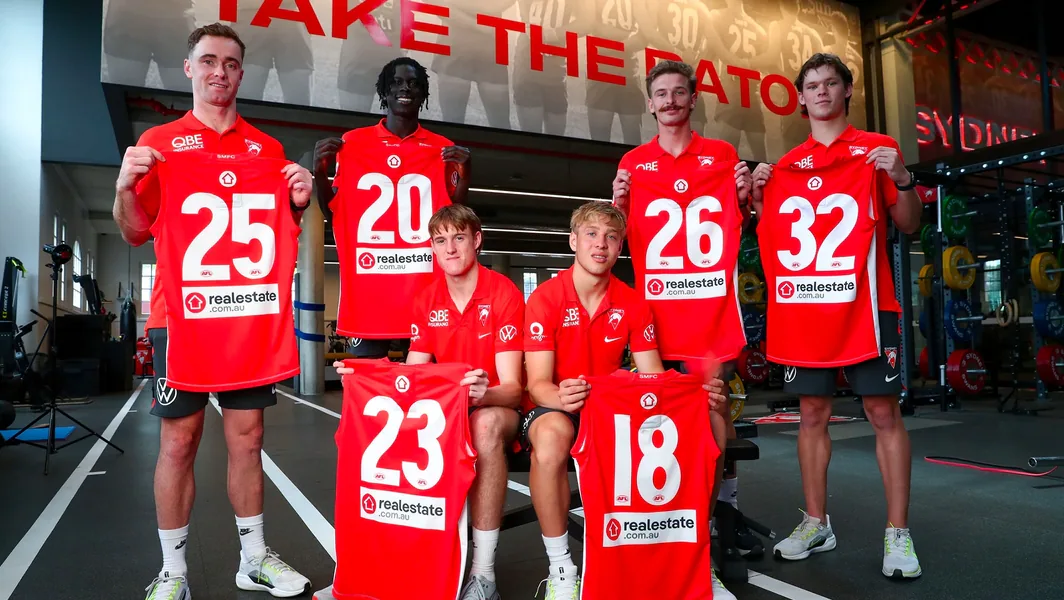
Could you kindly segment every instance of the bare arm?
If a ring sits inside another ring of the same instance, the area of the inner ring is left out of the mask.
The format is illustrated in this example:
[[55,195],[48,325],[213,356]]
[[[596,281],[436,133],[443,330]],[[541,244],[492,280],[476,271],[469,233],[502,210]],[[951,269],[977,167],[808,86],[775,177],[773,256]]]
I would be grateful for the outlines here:
[[405,364],[410,365],[415,365],[432,363],[433,355],[429,353],[410,351],[407,356]]
[[922,203],[918,193],[914,190],[899,191],[896,204],[890,208],[891,217],[899,230],[907,234],[913,234],[919,229],[921,221],[922,211]]
[[152,218],[138,201],[136,190],[137,185],[151,170],[157,162],[165,161],[163,155],[153,148],[146,146],[133,146],[126,149],[116,183],[116,194],[112,214],[124,240],[134,246],[140,246],[150,238],[150,228],[152,224]]
[[664,367],[659,354],[658,350],[648,350],[641,352],[636,352],[632,353],[632,358],[639,372],[644,373],[660,373],[664,372]]
[[336,194],[336,190],[329,179],[328,174],[338,152],[343,144],[342,138],[333,137],[320,140],[316,143],[313,160],[314,172],[313,172],[317,198],[323,214],[326,219],[331,219],[332,215],[329,206]]
[[554,351],[538,351],[536,352],[526,352],[525,357],[525,363],[528,376],[528,389],[533,401],[540,406],[557,409],[561,409],[561,404],[559,398],[559,386],[553,382]]
[[522,352],[518,351],[499,352],[495,356],[496,370],[499,377],[499,385],[488,388],[482,400],[477,405],[499,406],[511,408],[515,408],[520,405],[522,389],[521,380]]

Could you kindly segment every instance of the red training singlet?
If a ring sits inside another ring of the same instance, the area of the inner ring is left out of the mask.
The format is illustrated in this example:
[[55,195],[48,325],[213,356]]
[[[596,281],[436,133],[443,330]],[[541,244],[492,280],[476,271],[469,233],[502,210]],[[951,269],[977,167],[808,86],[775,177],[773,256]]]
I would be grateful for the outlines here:
[[875,195],[875,168],[866,164],[864,155],[836,160],[822,167],[803,169],[781,164],[776,166],[764,193],[764,205],[758,229],[759,242],[768,295],[766,352],[768,359],[779,364],[817,368],[852,365],[880,355],[876,261],[876,211],[880,205]]
[[151,229],[166,301],[168,335],[167,354],[167,385],[182,391],[224,391],[270,384],[299,373],[291,294],[300,228],[295,222],[290,207],[288,183],[281,170],[289,161],[246,154],[234,156],[197,152],[193,153],[165,153],[166,160],[156,164],[161,192],[160,212]]
[[[475,475],[475,457],[468,429],[468,388],[458,385],[471,366],[455,363],[409,366],[384,360],[344,360],[356,372],[344,376],[344,402],[336,440],[338,449],[335,530],[337,562],[332,594],[339,600],[457,599],[461,587],[465,565],[468,528],[466,498]],[[415,555],[423,557],[411,573],[409,560]]]
[[737,293],[737,264],[743,217],[738,206],[734,170],[738,158],[720,159],[713,155],[734,154],[734,149],[725,144],[727,153],[699,136],[692,141],[695,151],[675,158],[662,151],[655,140],[628,153],[619,166],[631,173],[630,204],[628,211],[628,237],[636,278],[636,288],[653,309],[661,355],[665,360],[684,360],[704,357],[708,350],[722,360],[730,360],[738,356],[747,343]]
[[330,206],[340,265],[340,286],[337,333],[342,336],[373,339],[405,339],[410,337],[410,298],[431,283],[435,269],[427,223],[436,209],[451,203],[446,188],[445,165],[440,152],[452,142],[420,127],[408,137],[400,139],[385,128],[382,121],[379,125],[352,130],[343,136],[344,144],[337,156],[337,173],[333,185],[338,191]]
[[[582,600],[612,600],[620,598],[659,598],[673,600],[704,600],[712,597],[710,554],[709,508],[713,479],[720,453],[710,428],[710,412],[700,376],[682,375],[672,370],[656,374],[620,372],[604,377],[588,377],[592,395],[581,412],[581,424],[573,451],[585,516]],[[633,577],[632,573],[658,573],[656,577]]]

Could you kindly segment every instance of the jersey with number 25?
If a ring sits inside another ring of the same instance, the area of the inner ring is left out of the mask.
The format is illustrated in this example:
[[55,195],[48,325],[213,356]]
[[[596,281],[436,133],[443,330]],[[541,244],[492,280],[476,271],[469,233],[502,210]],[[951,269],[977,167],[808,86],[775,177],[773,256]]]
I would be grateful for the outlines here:
[[337,334],[351,337],[375,339],[403,339],[411,337],[411,298],[430,283],[435,269],[428,228],[429,219],[436,210],[451,203],[446,187],[445,164],[441,156],[442,149],[453,144],[449,140],[420,127],[411,135],[401,139],[386,129],[382,124],[356,129],[343,135],[344,144],[337,156],[336,196],[330,205],[340,265],[340,291]]
[[168,333],[167,362],[167,384],[175,389],[197,391],[225,391],[275,383],[299,372],[291,295],[299,231],[290,208],[288,184],[281,170],[289,161],[252,155],[222,155],[203,152],[173,153],[156,165],[161,191],[159,213],[151,229],[164,292]]
[[876,196],[875,167],[866,163],[866,155],[838,159],[821,167],[806,169],[781,164],[776,166],[764,192],[764,204],[758,229],[759,242],[768,291],[766,355],[770,361],[785,365],[814,368],[825,368],[852,365],[876,357],[880,354],[876,260],[876,211],[881,205]]
[[[592,394],[581,413],[581,424],[572,452],[576,461],[578,478],[585,514],[583,584],[580,598],[591,600],[626,598],[639,599],[700,600],[712,597],[709,518],[712,477],[720,452],[710,430],[709,408],[699,375],[684,375],[671,371],[654,374],[620,371],[608,376],[587,378]],[[631,577],[632,573],[656,573],[655,577]]]
[[[412,366],[381,360],[344,360],[354,373],[343,376],[344,397],[341,421],[335,437],[338,449],[335,522],[336,566],[332,595],[338,600],[453,599],[459,595],[465,563],[468,531],[466,498],[475,475],[476,453],[470,442],[468,422],[468,387],[459,385],[470,366],[458,363],[429,364]],[[421,557],[412,573],[410,559],[414,556]]]

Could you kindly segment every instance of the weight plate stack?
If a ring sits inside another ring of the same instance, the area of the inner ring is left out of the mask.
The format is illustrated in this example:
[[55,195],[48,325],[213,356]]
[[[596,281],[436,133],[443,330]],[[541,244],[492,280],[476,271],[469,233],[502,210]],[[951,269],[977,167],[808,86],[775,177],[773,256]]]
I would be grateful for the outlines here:
[[951,195],[947,197],[942,209],[942,227],[945,234],[950,240],[959,241],[963,241],[968,234],[971,222],[970,216],[966,214],[968,211],[967,201],[960,197]]
[[1028,216],[1028,227],[1027,236],[1032,246],[1037,249],[1045,248],[1052,243],[1052,228],[1044,225],[1048,224],[1051,220],[1047,212],[1042,207],[1035,207]]
[[1036,355],[1036,370],[1040,379],[1048,386],[1053,387],[1057,387],[1064,383],[1064,347],[1054,344],[1048,344],[1041,347]]
[[919,319],[919,330],[921,334],[924,338],[928,337],[927,333],[928,321],[929,319],[928,310],[925,306],[925,309],[921,311]]
[[745,386],[739,374],[737,372],[729,383],[730,393],[739,397],[730,397],[730,414],[733,422],[737,421],[740,417],[745,406],[745,400],[746,393]]
[[1045,338],[1058,340],[1064,337],[1064,315],[1060,303],[1055,300],[1047,300],[1035,303],[1033,313],[1033,319],[1035,328],[1038,333]]
[[762,302],[764,294],[764,285],[761,280],[756,274],[750,272],[746,272],[739,275],[737,283],[737,293],[741,304],[749,305]]
[[1059,263],[1052,253],[1048,252],[1040,252],[1033,257],[1030,267],[1032,283],[1037,290],[1047,293],[1056,293],[1060,286],[1061,280],[1059,272],[1049,272],[1059,268]]
[[964,395],[975,395],[981,392],[985,384],[986,377],[985,372],[985,364],[978,352],[968,349],[960,349],[950,354],[946,366],[946,375],[948,384],[958,393]]
[[748,348],[743,350],[737,360],[737,366],[738,372],[743,379],[751,381],[753,383],[762,383],[768,378],[768,363],[766,355],[759,350],[751,348]]
[[934,266],[930,264],[926,264],[920,270],[918,280],[918,286],[920,293],[923,297],[931,297],[933,290],[933,286]]
[[947,248],[943,254],[944,279],[948,287],[957,290],[966,290],[972,287],[975,281],[978,268],[961,268],[975,262],[972,253],[964,246],[957,245]]
[[748,271],[753,269],[755,264],[759,263],[760,259],[757,234],[748,232],[741,235],[739,257],[738,261],[741,268]]
[[766,329],[766,314],[755,310],[746,311],[743,317],[744,329],[746,334],[747,342],[751,344],[759,344],[765,339]]
[[958,320],[977,315],[972,306],[968,301],[961,299],[947,301],[946,308],[946,313],[945,326],[947,334],[956,342],[965,343],[971,342],[978,327],[979,321]]
[[921,231],[921,247],[925,256],[931,256],[934,251],[934,237],[935,230],[932,225],[924,225]]

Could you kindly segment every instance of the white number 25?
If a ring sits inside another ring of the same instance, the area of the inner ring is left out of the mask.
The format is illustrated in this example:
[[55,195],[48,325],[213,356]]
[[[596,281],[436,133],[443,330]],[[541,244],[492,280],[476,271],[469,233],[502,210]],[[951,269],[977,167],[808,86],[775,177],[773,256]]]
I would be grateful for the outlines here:
[[[186,197],[181,207],[182,214],[194,215],[205,209],[210,211],[211,219],[207,226],[195,237],[186,250],[182,263],[182,280],[187,281],[227,281],[231,279],[230,264],[203,264],[204,257],[222,238],[229,227],[230,210],[223,199],[211,193],[199,192]],[[250,223],[251,210],[275,210],[277,201],[273,194],[250,193],[238,193],[233,195],[232,208],[232,241],[246,245],[257,240],[261,246],[261,256],[256,262],[244,256],[233,259],[232,264],[241,275],[249,279],[260,279],[266,277],[272,270],[275,261],[276,247],[275,231],[266,223]]]

